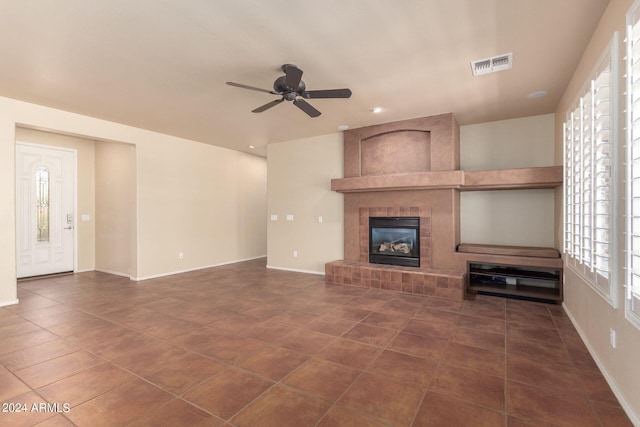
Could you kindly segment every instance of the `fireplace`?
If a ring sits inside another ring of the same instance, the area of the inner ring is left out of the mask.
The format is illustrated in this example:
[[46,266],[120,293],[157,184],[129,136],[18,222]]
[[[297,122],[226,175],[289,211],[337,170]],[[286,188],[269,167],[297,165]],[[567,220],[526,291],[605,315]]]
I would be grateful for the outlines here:
[[384,264],[414,267],[420,267],[420,217],[369,217],[369,263]]
[[[466,184],[467,174],[460,170],[459,127],[453,113],[351,129],[344,132],[344,165],[343,178],[331,180],[331,189],[344,194],[344,259],[325,264],[326,282],[431,296],[459,301],[463,299],[465,271],[464,258],[454,254],[460,239],[460,189]],[[413,245],[399,245],[400,253],[387,253],[385,245],[399,239],[399,244],[413,239]],[[405,229],[396,237],[387,237],[388,229]],[[377,224],[377,219],[391,220],[391,225]],[[413,218],[413,223],[400,225],[399,220]],[[378,229],[374,234],[371,228]]]

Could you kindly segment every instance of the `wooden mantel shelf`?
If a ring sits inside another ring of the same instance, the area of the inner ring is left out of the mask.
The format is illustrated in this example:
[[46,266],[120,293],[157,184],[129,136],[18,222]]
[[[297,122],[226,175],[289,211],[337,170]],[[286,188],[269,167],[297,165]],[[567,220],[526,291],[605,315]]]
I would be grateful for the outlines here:
[[517,189],[554,188],[563,184],[563,166],[552,166],[550,167],[542,167],[515,169],[496,170],[465,172],[465,181],[462,190],[484,190]]
[[454,188],[460,188],[464,181],[464,171],[457,171],[444,171],[386,175],[357,177],[338,179],[331,179],[331,190],[338,192],[356,192],[429,189]]
[[563,177],[563,166],[558,166],[478,171],[466,171],[458,170],[372,176],[352,177],[331,180],[331,190],[343,193],[379,191],[416,190],[445,189],[457,189],[463,191],[496,190],[507,189],[550,189],[562,185]]

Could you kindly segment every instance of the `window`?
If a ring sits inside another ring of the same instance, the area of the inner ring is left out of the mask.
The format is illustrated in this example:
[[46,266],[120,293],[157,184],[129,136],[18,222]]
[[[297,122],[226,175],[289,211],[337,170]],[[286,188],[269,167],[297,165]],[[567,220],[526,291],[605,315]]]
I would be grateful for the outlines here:
[[36,213],[37,217],[36,221],[37,229],[37,242],[49,242],[49,172],[47,168],[43,166],[37,168],[36,173]]
[[640,22],[640,2],[636,1],[627,14],[627,97],[626,102],[627,118],[626,165],[626,191],[625,210],[627,231],[626,236],[626,289],[625,308],[626,318],[640,328]]
[[581,94],[567,114],[564,126],[564,246],[566,264],[580,275],[603,297],[614,307],[616,306],[615,289],[612,285],[612,256],[613,246],[610,242],[610,237],[613,233],[613,180],[612,173],[614,135],[612,128],[615,123],[615,70],[617,62],[614,48],[617,44],[617,33],[601,58]]

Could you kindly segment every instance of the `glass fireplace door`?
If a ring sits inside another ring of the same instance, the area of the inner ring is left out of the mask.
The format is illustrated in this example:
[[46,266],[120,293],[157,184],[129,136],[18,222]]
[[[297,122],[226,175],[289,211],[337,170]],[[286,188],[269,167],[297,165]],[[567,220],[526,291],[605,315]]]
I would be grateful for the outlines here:
[[420,262],[419,233],[419,218],[409,217],[374,217],[369,220],[370,228],[369,243],[370,241],[369,254],[369,262],[372,263],[396,265],[419,267]]

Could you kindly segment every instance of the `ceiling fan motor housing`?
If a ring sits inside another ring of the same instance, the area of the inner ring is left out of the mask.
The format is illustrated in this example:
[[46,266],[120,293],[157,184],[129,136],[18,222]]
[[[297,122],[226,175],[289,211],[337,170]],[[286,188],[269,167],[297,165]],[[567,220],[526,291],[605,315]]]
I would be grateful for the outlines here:
[[[275,92],[284,94],[286,100],[293,100],[297,94],[304,92],[306,88],[305,82],[301,80],[297,88],[291,88],[287,87],[286,82],[286,76],[281,76],[275,80],[273,87]],[[291,99],[286,95],[294,95]]]

